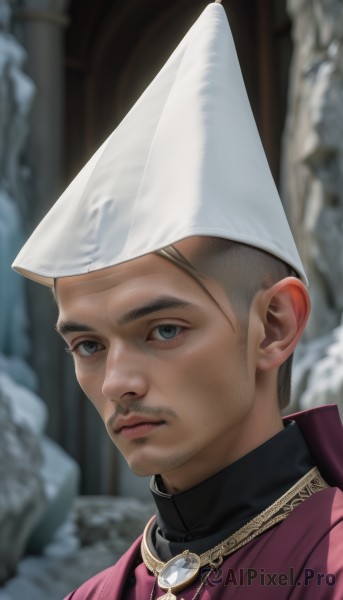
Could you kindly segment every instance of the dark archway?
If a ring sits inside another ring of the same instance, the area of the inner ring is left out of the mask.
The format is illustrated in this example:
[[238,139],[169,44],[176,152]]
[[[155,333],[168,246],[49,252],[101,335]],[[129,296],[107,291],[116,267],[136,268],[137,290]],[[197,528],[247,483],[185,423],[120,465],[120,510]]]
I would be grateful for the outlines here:
[[[157,72],[183,35],[208,3],[204,0],[147,0],[143,3],[136,0],[126,2],[103,0],[72,0],[70,9],[71,25],[67,33],[67,100],[69,173],[73,172],[119,122]],[[280,79],[285,76],[290,47],[289,35],[290,23],[285,14],[283,0],[240,0],[237,4],[223,1],[231,24],[250,100],[271,162],[277,150],[277,137],[280,132],[278,107],[282,101],[284,90]],[[270,130],[276,131],[273,148],[270,138]]]

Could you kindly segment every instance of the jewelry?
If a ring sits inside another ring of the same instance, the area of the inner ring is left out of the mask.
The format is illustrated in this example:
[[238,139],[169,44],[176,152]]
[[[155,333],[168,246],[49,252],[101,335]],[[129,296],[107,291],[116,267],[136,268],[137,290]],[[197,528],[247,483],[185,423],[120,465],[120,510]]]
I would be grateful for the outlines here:
[[[206,576],[202,578],[201,584],[198,587],[194,595],[191,600],[195,600],[197,599],[211,572],[210,570],[206,575]],[[172,593],[170,589],[169,589],[167,593],[162,596],[159,597],[158,600],[177,600],[176,596]],[[155,576],[155,578],[153,586],[150,597],[150,600],[154,600],[154,596],[156,585],[157,580],[157,576]],[[180,600],[184,600],[182,597]]]
[[[214,570],[222,564],[223,559],[243,546],[259,535],[286,518],[295,508],[312,495],[328,487],[318,470],[315,466],[270,506],[222,542],[210,550],[198,555],[188,550],[172,558],[165,563],[158,559],[150,550],[148,544],[148,532],[155,519],[155,515],[150,519],[144,530],[141,546],[141,554],[146,568],[155,575],[156,579],[150,600],[153,600],[156,581],[161,589],[168,591],[157,600],[177,600],[173,592],[177,592],[186,587],[195,580],[199,573],[201,567],[208,565]],[[192,600],[197,597],[205,581],[203,581]]]

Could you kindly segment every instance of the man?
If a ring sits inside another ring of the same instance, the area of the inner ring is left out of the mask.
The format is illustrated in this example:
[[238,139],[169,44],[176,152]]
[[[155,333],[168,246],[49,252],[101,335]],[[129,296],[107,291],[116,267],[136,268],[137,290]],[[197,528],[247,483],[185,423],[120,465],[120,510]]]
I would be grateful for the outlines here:
[[98,410],[111,438],[137,475],[152,475],[151,490],[156,503],[156,516],[148,523],[143,534],[117,564],[71,593],[69,599],[203,600],[229,598],[341,599],[343,595],[343,504],[342,427],[335,407],[325,407],[282,420],[280,410],[289,401],[291,356],[305,327],[310,307],[304,272],[263,153],[247,100],[225,13],[219,3],[210,4],[129,114],[72,183],[28,241],[13,265],[19,272],[53,288],[59,310],[58,329],[73,355],[78,382]]

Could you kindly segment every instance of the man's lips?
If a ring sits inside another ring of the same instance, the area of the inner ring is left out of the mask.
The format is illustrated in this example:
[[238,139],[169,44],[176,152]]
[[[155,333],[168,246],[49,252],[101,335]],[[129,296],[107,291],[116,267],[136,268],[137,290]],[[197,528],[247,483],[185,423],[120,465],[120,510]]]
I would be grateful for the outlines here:
[[116,435],[122,435],[129,438],[138,437],[148,433],[153,429],[165,423],[165,421],[160,419],[158,420],[151,418],[147,416],[134,416],[126,418],[122,417],[118,417],[113,430]]

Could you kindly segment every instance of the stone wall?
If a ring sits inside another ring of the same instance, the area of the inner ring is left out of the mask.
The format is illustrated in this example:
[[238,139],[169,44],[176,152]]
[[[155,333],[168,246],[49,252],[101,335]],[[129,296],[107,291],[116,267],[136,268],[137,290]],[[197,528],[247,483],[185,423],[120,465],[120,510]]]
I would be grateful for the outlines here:
[[[0,308],[0,420],[1,428],[0,451],[0,584],[14,573],[18,562],[25,549],[27,538],[45,506],[44,486],[38,472],[42,463],[42,456],[36,436],[28,427],[14,416],[13,411],[18,405],[13,402],[18,393],[20,383],[32,388],[35,384],[35,376],[25,361],[30,348],[27,330],[27,318],[23,282],[11,272],[10,265],[23,240],[22,227],[22,213],[24,206],[25,169],[21,164],[21,154],[27,130],[27,121],[34,94],[34,86],[23,70],[26,53],[9,31],[11,14],[9,4],[4,0],[0,0]],[[30,391],[26,395],[31,399]]]
[[28,196],[30,184],[29,171],[23,159],[31,107],[33,103],[35,90],[33,82],[25,73],[26,52],[11,33],[11,8],[15,3],[4,0],[0,0],[0,429],[0,585],[15,573],[19,561],[28,547],[39,552],[51,538],[55,530],[66,517],[77,489],[78,470],[73,462],[52,441],[43,436],[47,420],[46,404],[36,395],[37,377],[27,361],[31,350],[24,284],[24,280],[11,270],[11,264],[24,240],[24,223],[29,209]]
[[90,577],[115,563],[141,532],[155,510],[151,505],[129,498],[117,498],[102,496],[95,497],[82,497],[76,500],[74,509],[66,523],[58,530],[50,544],[46,546],[41,556],[29,556],[20,562],[17,576],[6,583],[0,590],[0,600],[60,600]]
[[313,307],[312,314],[303,343],[298,350],[294,373],[294,395],[293,408],[306,408],[324,403],[336,402],[343,409],[343,327],[342,323],[343,305],[343,5],[341,0],[288,0],[288,8],[293,24],[294,51],[291,69],[288,116],[284,141],[283,180],[283,194],[299,248],[308,274]]
[[0,500],[0,584],[15,574],[17,565],[25,549],[27,540],[33,528],[44,510],[46,502],[43,483],[39,473],[43,460],[37,437],[30,427],[14,417],[11,403],[14,381],[2,374],[0,378],[0,415],[1,431],[0,454],[0,479],[1,483]]
[[27,327],[27,319],[23,281],[11,271],[10,265],[23,242],[23,219],[26,206],[25,191],[27,171],[21,160],[28,128],[28,118],[34,95],[34,84],[25,74],[23,69],[27,54],[10,32],[10,10],[8,0],[0,0],[0,255],[0,354],[2,358],[2,369],[4,366],[5,356],[7,369],[23,379],[28,385],[34,385],[34,377],[27,367],[25,361],[30,349]]

